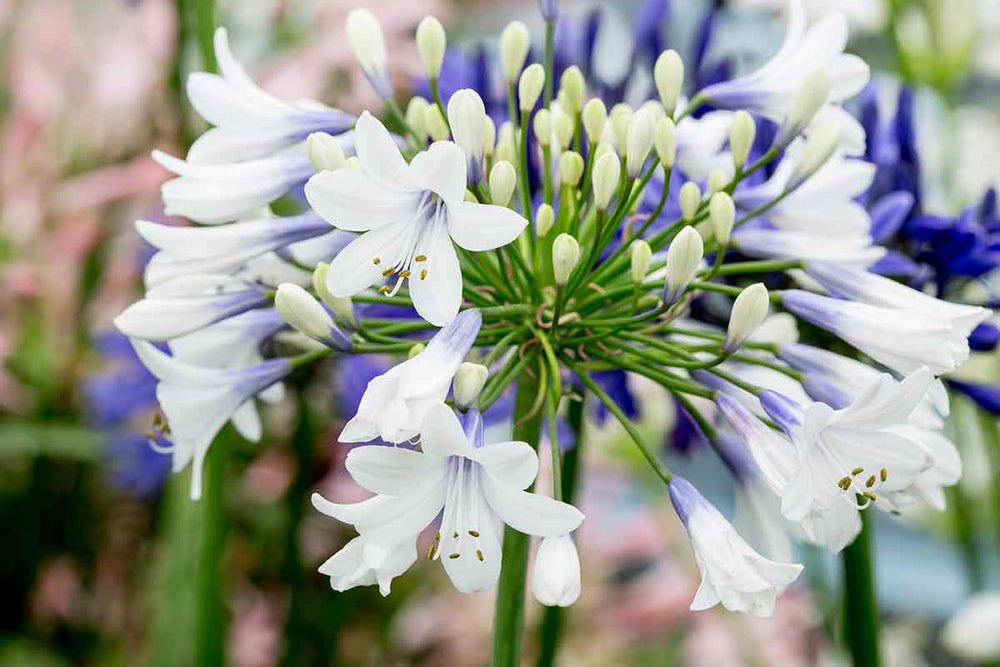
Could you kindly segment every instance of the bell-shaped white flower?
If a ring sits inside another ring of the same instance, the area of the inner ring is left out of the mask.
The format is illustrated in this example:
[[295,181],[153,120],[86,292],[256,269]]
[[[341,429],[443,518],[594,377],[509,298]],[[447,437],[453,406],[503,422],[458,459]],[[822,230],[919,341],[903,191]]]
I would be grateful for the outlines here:
[[184,275],[230,273],[253,258],[303,240],[318,237],[332,232],[329,223],[313,212],[290,217],[264,217],[228,225],[208,227],[181,227],[140,220],[134,224],[140,236],[158,250],[147,265],[144,275],[148,287]]
[[[404,573],[417,560],[416,538],[393,545],[393,549],[385,549],[371,546],[364,537],[359,535],[351,540],[318,568],[319,572],[329,577],[331,588],[336,591],[342,592],[358,586],[378,585],[382,596],[388,596],[391,591],[391,583],[394,578]],[[324,511],[320,501],[314,496],[313,502],[319,510]]]
[[[870,77],[869,67],[861,58],[844,52],[848,36],[847,20],[841,12],[831,12],[807,29],[804,3],[800,0],[791,0],[789,22],[784,42],[777,53],[758,70],[741,77],[712,85],[701,91],[701,95],[717,107],[736,110],[742,109],[759,114],[777,123],[782,123],[788,117],[792,103],[806,79],[818,71],[822,71],[829,86],[826,101],[831,104],[839,103],[852,97],[863,89]],[[850,135],[857,137],[859,125],[839,109],[835,113],[840,120],[851,123]],[[820,111],[815,120],[831,117]],[[854,148],[863,150],[863,145]],[[826,109],[837,109],[829,105]]]
[[347,298],[396,273],[396,290],[407,279],[411,298],[419,315],[439,327],[453,320],[461,304],[462,278],[460,266],[452,241],[471,252],[493,249],[514,241],[528,222],[514,211],[498,206],[465,202],[467,165],[464,152],[452,142],[438,141],[407,164],[385,127],[366,111],[359,120],[356,128],[357,150],[362,170],[345,169],[317,174],[306,183],[306,196],[313,208],[337,228],[363,233],[332,260],[328,275],[328,289],[335,296]]
[[[524,533],[544,537],[555,537],[576,530],[584,516],[571,505],[525,491],[537,476],[538,460],[532,446],[522,442],[503,442],[484,445],[482,417],[475,409],[466,414],[464,428],[450,408],[439,402],[427,412],[421,428],[420,452],[402,448],[378,446],[356,447],[349,452],[345,466],[356,482],[377,495],[360,503],[345,505],[330,502],[314,494],[313,505],[324,514],[354,525],[364,541],[358,558],[352,554],[350,563],[385,573],[388,560],[398,565],[407,562],[414,539],[443,510],[440,530],[429,555],[440,560],[453,583],[461,592],[477,592],[494,588],[502,564],[497,519]],[[354,568],[365,576],[355,577],[352,585],[370,583],[371,577],[360,566]]]
[[468,163],[467,176],[468,183],[477,184],[483,176],[485,149],[483,128],[486,122],[486,114],[484,104],[478,93],[471,89],[462,89],[453,94],[449,100],[447,109],[450,128],[456,144],[465,151]]
[[674,475],[669,484],[670,497],[675,509],[687,528],[702,579],[701,584],[690,607],[694,611],[707,609],[721,602],[726,609],[770,617],[773,613],[776,597],[797,578],[803,565],[776,562],[765,558],[751,548],[712,504],[707,501],[687,480]]
[[452,322],[437,333],[422,352],[371,380],[361,400],[357,413],[345,426],[339,438],[341,442],[366,442],[379,437],[388,442],[401,443],[418,436],[425,415],[432,406],[444,401],[457,371],[476,338],[481,325],[479,310],[471,309],[462,312]]
[[233,276],[216,274],[182,276],[158,284],[147,290],[143,298],[131,305],[115,318],[114,322],[117,329],[129,337],[155,341],[163,341],[192,332],[212,324],[266,304],[267,297],[263,289],[258,285]]
[[581,590],[581,580],[579,556],[573,538],[568,534],[543,538],[535,557],[531,581],[531,590],[536,600],[543,605],[565,607],[572,605],[579,597]]
[[187,162],[158,151],[153,151],[152,157],[166,169],[179,176],[164,183],[161,189],[165,214],[182,216],[203,224],[219,224],[248,216],[306,181],[315,171],[305,151],[279,153],[273,156],[231,164],[203,164]]
[[345,25],[348,42],[363,72],[378,95],[386,100],[394,95],[392,80],[387,67],[387,53],[381,25],[375,15],[367,9],[358,8],[350,11],[347,16]]
[[258,394],[282,380],[290,373],[291,365],[287,359],[273,359],[248,367],[236,369],[219,369],[198,367],[167,355],[150,343],[143,341],[132,341],[138,356],[149,371],[159,380],[156,390],[157,399],[169,425],[169,439],[172,443],[173,469],[176,473],[192,463],[191,495],[194,500],[200,498],[202,465],[209,446],[221,427]]
[[235,162],[266,157],[298,143],[314,132],[324,132],[335,135],[345,132],[353,125],[354,117],[342,111],[311,100],[289,102],[273,96],[259,88],[230,51],[226,28],[218,27],[214,36],[215,53],[221,75],[195,71],[187,78],[186,87],[189,100],[196,111],[214,127],[203,134],[193,143],[187,154],[187,161],[192,164],[213,164]]

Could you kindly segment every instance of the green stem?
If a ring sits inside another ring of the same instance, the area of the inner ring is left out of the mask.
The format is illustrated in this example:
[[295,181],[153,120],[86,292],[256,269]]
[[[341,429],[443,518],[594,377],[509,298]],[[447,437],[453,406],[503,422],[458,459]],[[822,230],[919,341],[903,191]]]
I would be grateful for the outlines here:
[[[505,525],[502,552],[502,562],[495,608],[492,665],[496,667],[518,667],[521,663],[521,653],[524,618],[524,604],[528,554],[530,540],[528,536]],[[539,387],[540,369],[536,367],[533,373],[523,373],[518,380],[513,416],[514,427],[512,440],[538,444],[541,432],[542,410],[529,419],[523,419],[532,409]]]
[[223,574],[221,560],[225,537],[225,495],[226,465],[233,435],[228,430],[218,437],[210,447],[204,463],[202,497],[199,503],[201,510],[198,522],[198,566],[196,579],[197,593],[197,631],[195,665],[208,667],[225,664],[225,621],[224,601],[222,588]]
[[862,529],[856,540],[843,550],[842,557],[844,576],[844,638],[853,660],[854,667],[876,667],[880,664],[879,649],[879,622],[872,563],[872,518],[870,512],[861,512]]

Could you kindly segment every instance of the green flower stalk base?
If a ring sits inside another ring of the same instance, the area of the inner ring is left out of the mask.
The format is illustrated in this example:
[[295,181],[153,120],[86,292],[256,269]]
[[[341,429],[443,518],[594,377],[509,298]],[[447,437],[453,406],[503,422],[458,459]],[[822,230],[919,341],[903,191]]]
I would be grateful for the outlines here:
[[872,518],[870,512],[862,512],[861,516],[863,528],[855,541],[844,549],[842,556],[844,572],[844,638],[855,667],[878,667],[880,663],[879,654],[879,625],[878,608],[875,591],[872,557]]

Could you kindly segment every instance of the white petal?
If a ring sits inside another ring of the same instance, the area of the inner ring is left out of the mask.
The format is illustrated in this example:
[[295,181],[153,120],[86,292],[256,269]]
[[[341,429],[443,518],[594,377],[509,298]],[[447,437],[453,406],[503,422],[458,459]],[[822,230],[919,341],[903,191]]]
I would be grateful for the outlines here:
[[525,442],[499,442],[486,445],[474,451],[470,458],[480,464],[496,479],[502,483],[522,490],[527,488],[535,479],[538,471],[538,456],[532,447]]
[[579,526],[584,517],[582,513],[571,505],[540,495],[523,491],[509,486],[491,476],[488,471],[484,470],[482,485],[490,506],[503,522],[522,533],[544,537],[554,537],[571,532]]
[[[408,283],[411,298],[418,313],[423,319],[436,326],[445,326],[454,319],[461,305],[463,282],[460,264],[447,230],[441,222],[436,222],[437,228],[428,232],[429,239],[423,252],[427,258],[411,276]],[[330,275],[334,274],[331,266]]]
[[363,234],[353,241],[331,261],[327,279],[327,288],[335,297],[351,297],[382,279],[382,272],[387,267],[392,267],[400,251],[402,241],[400,225],[391,224],[379,227]]
[[349,168],[332,171],[323,171],[311,177],[305,187],[306,197],[312,207],[325,219],[337,228],[350,231],[364,231],[395,222],[405,222],[413,216],[418,204],[419,195],[415,193],[390,189],[363,173]]
[[527,225],[527,220],[511,209],[494,205],[486,205],[463,201],[448,205],[448,221],[449,233],[456,243],[467,250],[476,251],[489,250],[507,245],[516,239]]
[[388,446],[371,445],[353,448],[347,455],[345,467],[357,483],[372,492],[397,496],[411,493],[434,481],[442,479],[446,471],[441,460],[412,450]]
[[449,207],[463,201],[466,188],[466,159],[464,151],[457,145],[449,141],[439,141],[433,143],[428,149],[417,154],[412,160],[410,166],[411,180],[421,188],[437,193]]
[[421,436],[421,446],[425,454],[430,458],[439,460],[452,456],[471,456],[474,451],[457,417],[451,408],[442,402],[428,409],[423,421]]
[[412,181],[409,169],[393,139],[382,123],[366,111],[359,118],[356,127],[357,154],[364,173],[389,190],[413,192],[419,188]]
[[240,435],[251,442],[258,442],[262,434],[262,426],[260,417],[253,399],[243,403],[233,414],[231,418],[232,424]]

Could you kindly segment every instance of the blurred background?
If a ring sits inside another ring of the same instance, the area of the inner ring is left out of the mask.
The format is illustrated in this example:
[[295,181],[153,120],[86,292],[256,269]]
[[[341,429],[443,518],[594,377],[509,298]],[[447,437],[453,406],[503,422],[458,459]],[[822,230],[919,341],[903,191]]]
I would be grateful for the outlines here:
[[[362,497],[341,465],[346,451],[335,439],[368,382],[388,360],[344,358],[293,380],[299,389],[265,411],[265,438],[255,446],[226,431],[226,492],[223,511],[189,501],[187,475],[169,476],[169,457],[150,449],[145,434],[156,410],[154,383],[109,321],[139,293],[141,269],[150,252],[132,230],[135,219],[164,220],[158,189],[169,175],[148,157],[154,147],[179,155],[203,127],[183,98],[183,76],[199,66],[195,0],[0,0],[0,630],[0,666],[125,665],[191,665],[201,637],[215,636],[228,665],[479,665],[488,661],[493,595],[462,596],[449,585],[441,568],[420,561],[384,599],[371,587],[336,594],[315,568],[349,538],[349,530],[323,518],[308,505],[313,490],[346,501]],[[784,597],[770,621],[713,611],[694,614],[686,610],[699,580],[686,538],[660,486],[650,484],[618,426],[593,414],[578,497],[587,518],[580,537],[585,593],[566,615],[560,665],[848,665],[838,646],[839,566],[822,552],[801,548],[808,575]],[[849,49],[867,58],[876,75],[871,94],[894,102],[901,82],[912,90],[923,211],[954,218],[1000,183],[1000,3],[996,0],[809,0],[813,17],[835,8],[847,13],[853,30]],[[965,478],[950,495],[948,511],[879,519],[875,528],[876,572],[888,665],[953,665],[1000,660],[1000,601],[980,596],[978,614],[961,614],[971,595],[1000,588],[1000,454],[995,415],[957,396],[951,425],[965,462]],[[219,0],[216,21],[228,27],[233,51],[265,89],[280,96],[318,99],[356,113],[379,104],[352,59],[343,31],[344,16],[353,6],[366,5],[383,21],[394,75],[405,90],[420,76],[412,36],[419,18],[432,13],[449,26],[449,43],[492,49],[501,26],[519,17],[541,35],[536,3],[433,0]],[[716,11],[710,57],[744,68],[774,53],[782,37],[781,0],[683,1],[657,16],[666,44],[686,53],[693,29],[709,11]],[[641,427],[660,439],[673,468],[702,487],[728,516],[733,508],[731,481],[676,414],[669,398],[628,377]],[[632,29],[640,2],[563,2],[562,13],[600,10],[610,36]],[[996,351],[978,354],[966,374],[980,381],[1000,381]],[[541,607],[529,603],[527,647],[534,652]],[[207,595],[223,599],[221,610],[199,603]],[[220,553],[219,565],[202,559],[204,553]]]

